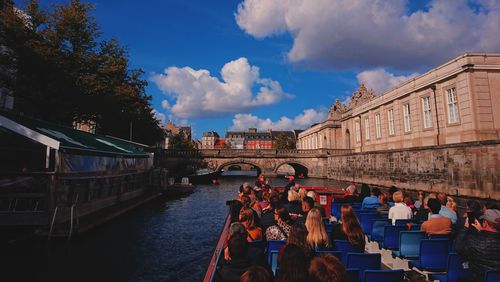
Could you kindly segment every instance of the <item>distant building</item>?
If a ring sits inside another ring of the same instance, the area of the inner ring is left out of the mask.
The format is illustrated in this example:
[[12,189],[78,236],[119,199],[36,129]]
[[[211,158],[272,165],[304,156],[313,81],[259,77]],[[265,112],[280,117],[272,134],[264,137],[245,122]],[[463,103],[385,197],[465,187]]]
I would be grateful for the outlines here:
[[214,131],[209,131],[211,132],[204,132],[202,137],[201,144],[201,149],[214,149],[215,145],[220,138],[219,137],[218,133]]
[[303,149],[327,148],[332,149],[352,149],[357,152],[361,152],[449,144],[465,142],[500,139],[500,68],[500,53],[469,53],[458,57],[419,76],[409,80],[379,96],[375,95],[362,84],[353,94],[349,105],[344,105],[337,100],[330,109],[327,120],[299,133],[298,148]]
[[243,131],[230,131],[226,132],[226,138],[225,142],[231,145],[229,146],[234,149],[244,149],[245,143],[245,132]]
[[245,149],[272,149],[273,147],[273,142],[270,131],[264,132],[257,132],[256,128],[251,128],[250,127],[249,132],[245,133],[244,148]]
[[91,120],[86,121],[74,122],[73,123],[73,127],[74,129],[95,134],[96,128],[96,122]]
[[[162,140],[158,143],[158,147],[164,149],[170,149],[171,145],[170,140],[174,135],[183,134],[186,139],[192,142],[192,131],[190,126],[177,126],[173,123],[170,121],[162,128],[163,130],[163,135]],[[196,143],[192,145],[196,146]]]

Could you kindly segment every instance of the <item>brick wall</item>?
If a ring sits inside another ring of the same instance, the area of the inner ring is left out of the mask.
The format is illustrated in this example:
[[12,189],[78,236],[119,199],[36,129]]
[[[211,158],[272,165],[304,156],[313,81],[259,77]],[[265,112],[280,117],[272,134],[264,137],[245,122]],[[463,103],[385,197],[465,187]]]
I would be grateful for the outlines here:
[[331,179],[346,181],[352,181],[387,187],[394,185],[400,188],[429,191],[443,191],[453,196],[465,196],[500,200],[500,140],[492,141],[472,142],[448,145],[370,152],[339,156],[332,156],[328,158],[327,176]]

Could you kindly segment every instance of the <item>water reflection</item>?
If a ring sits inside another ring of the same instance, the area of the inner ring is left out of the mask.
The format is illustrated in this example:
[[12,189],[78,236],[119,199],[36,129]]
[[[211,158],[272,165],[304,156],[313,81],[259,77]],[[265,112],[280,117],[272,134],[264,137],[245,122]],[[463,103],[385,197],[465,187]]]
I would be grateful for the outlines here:
[[[155,200],[116,219],[103,226],[78,237],[69,243],[65,241],[54,241],[48,242],[42,238],[31,238],[7,244],[2,243],[2,278],[10,277],[4,281],[198,281],[202,278],[215,246],[221,228],[227,212],[226,201],[235,198],[240,184],[246,181],[253,182],[256,177],[243,177],[221,177],[219,185],[198,185],[192,194],[184,198]],[[306,179],[297,181],[303,185],[326,186],[339,186],[335,182],[319,179]],[[272,179],[273,186],[286,185],[287,178]]]

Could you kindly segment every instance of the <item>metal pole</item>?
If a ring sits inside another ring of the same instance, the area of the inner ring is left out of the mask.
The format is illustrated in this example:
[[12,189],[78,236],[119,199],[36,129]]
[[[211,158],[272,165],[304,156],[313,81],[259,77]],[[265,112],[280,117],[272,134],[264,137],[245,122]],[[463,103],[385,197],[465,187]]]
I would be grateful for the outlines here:
[[133,135],[132,131],[133,129],[132,125],[132,121],[130,121],[129,134],[129,140],[132,141],[132,133]]

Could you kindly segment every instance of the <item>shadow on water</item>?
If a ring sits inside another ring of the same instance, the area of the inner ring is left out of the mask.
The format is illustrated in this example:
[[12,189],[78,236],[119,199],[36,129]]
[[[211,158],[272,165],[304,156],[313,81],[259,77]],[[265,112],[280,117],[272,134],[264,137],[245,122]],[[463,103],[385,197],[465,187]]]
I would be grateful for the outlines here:
[[[215,246],[216,241],[228,210],[225,204],[226,200],[235,199],[239,185],[246,181],[252,183],[255,177],[239,177],[221,177],[219,185],[197,185],[193,193],[183,198],[155,200],[121,216],[103,226],[74,238],[70,243],[64,240],[54,240],[49,242],[44,238],[30,237],[11,242],[1,242],[0,261],[2,281],[199,281],[203,276]],[[303,185],[332,186],[337,184],[330,181],[318,179],[307,179],[299,181]],[[273,179],[273,185],[277,186],[286,184],[287,179]]]

